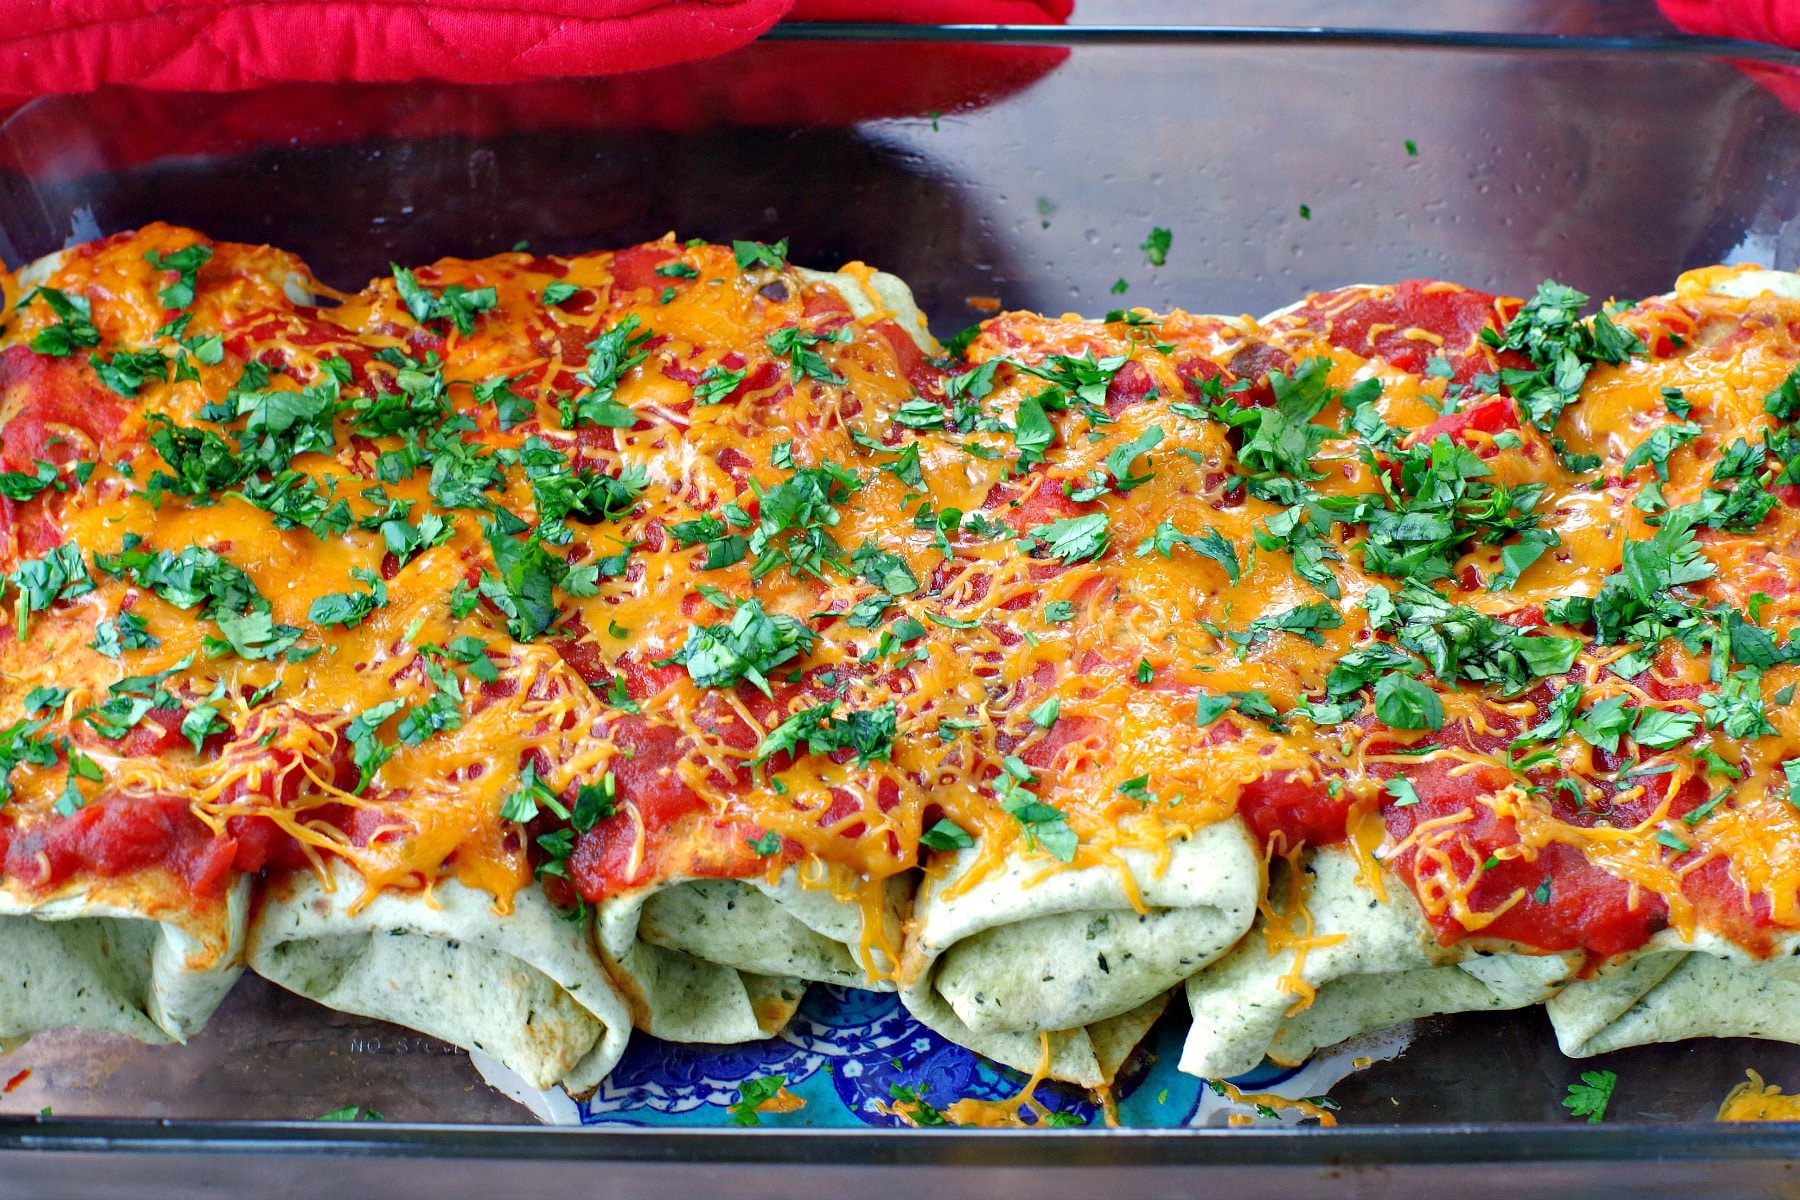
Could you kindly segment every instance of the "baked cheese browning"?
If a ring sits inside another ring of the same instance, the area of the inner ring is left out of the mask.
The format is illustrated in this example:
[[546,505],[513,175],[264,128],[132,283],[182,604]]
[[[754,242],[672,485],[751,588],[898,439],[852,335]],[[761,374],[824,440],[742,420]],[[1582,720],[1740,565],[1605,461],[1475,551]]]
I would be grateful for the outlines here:
[[877,913],[884,879],[978,846],[967,889],[1022,847],[1048,872],[1123,862],[1237,813],[1276,854],[1348,841],[1379,888],[1379,856],[1413,888],[1439,937],[1615,955],[1665,926],[1710,928],[1759,953],[1797,924],[1790,801],[1794,513],[1787,471],[1800,303],[1709,295],[1716,273],[1686,276],[1673,296],[1579,320],[1580,299],[1548,285],[1527,304],[1433,282],[1331,292],[1267,321],[1125,312],[1103,321],[1002,314],[948,358],[928,358],[865,267],[827,281],[786,265],[782,247],[661,243],[565,260],[518,253],[395,273],[334,304],[291,257],[158,225],[70,252],[42,279],[9,282],[0,458],[12,632],[0,645],[9,796],[0,816],[8,882],[41,890],[158,865],[215,897],[233,872],[355,866],[371,892],[456,880],[508,900],[536,875],[569,905],[677,878],[800,875]]

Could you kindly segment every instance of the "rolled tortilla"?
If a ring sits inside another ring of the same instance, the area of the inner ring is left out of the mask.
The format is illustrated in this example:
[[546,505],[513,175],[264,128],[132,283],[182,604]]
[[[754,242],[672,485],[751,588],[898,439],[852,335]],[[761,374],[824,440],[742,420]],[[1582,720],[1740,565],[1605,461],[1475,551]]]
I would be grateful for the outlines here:
[[[1562,1052],[1572,1057],[1586,1057],[1626,1047],[1698,1037],[1749,1037],[1800,1043],[1800,939],[1790,936],[1769,959],[1756,958],[1723,938],[1700,929],[1689,942],[1673,929],[1664,929],[1641,948],[1607,963],[1592,977],[1576,980],[1545,1004]],[[1747,266],[1735,268],[1706,268],[1684,275],[1670,299],[1693,287],[1714,295],[1745,299],[1767,296],[1800,300],[1800,274]]]
[[[66,262],[70,248],[42,256],[21,267],[15,276],[19,297],[48,282]],[[318,305],[318,296],[309,273],[296,268],[284,272],[280,281],[283,292],[295,305],[309,308]]]
[[1166,868],[1148,850],[1119,850],[1146,911],[1135,909],[1119,869],[1110,865],[1046,872],[1042,856],[1010,855],[1002,867],[959,894],[945,894],[975,863],[979,848],[957,852],[944,876],[927,880],[918,899],[903,975],[902,1001],[915,1017],[947,1039],[1021,1071],[1040,1068],[1049,1034],[1049,1076],[1093,1088],[1107,1083],[1162,1010],[1169,990],[1225,953],[1251,927],[1260,885],[1260,860],[1246,827],[1235,817],[1170,845]]
[[[122,1034],[152,1044],[183,1042],[201,1030],[240,975],[250,891],[249,877],[239,877],[223,901],[198,912],[164,912],[163,907],[102,888],[82,888],[40,903],[0,888],[0,1043],[13,1044],[50,1029],[72,1027]],[[131,890],[145,896],[157,890],[151,879],[140,879]]]
[[924,315],[917,305],[908,285],[898,277],[885,272],[865,269],[823,272],[806,268],[795,268],[796,273],[804,282],[825,284],[838,293],[850,308],[853,317],[859,320],[881,316],[892,318],[926,354],[938,354],[941,348],[930,333]]
[[[804,886],[791,868],[772,884],[762,879],[673,879],[606,898],[600,905],[596,934],[604,961],[629,1001],[636,1025],[657,1037],[680,1042],[739,1043],[773,1036],[792,1018],[810,981],[891,991],[894,966],[881,947],[898,947],[913,887],[911,878],[896,877],[887,882],[881,907],[882,929],[865,939],[862,907],[840,898],[843,887]],[[940,352],[907,285],[898,276],[853,265],[837,273],[792,267],[801,282],[826,286],[842,297],[855,319],[890,318],[928,355]]]
[[603,958],[627,999],[638,1027],[667,1041],[735,1043],[771,1037],[792,1018],[810,981],[891,992],[895,966],[884,947],[898,947],[912,890],[911,878],[897,875],[883,886],[879,928],[866,937],[862,905],[826,887],[804,885],[792,867],[772,883],[765,879],[686,879],[610,897],[600,904],[597,934]]
[[[1440,946],[1411,892],[1397,876],[1385,875],[1386,903],[1361,884],[1357,859],[1345,849],[1328,848],[1310,853],[1305,867],[1312,874],[1304,899],[1312,921],[1305,958],[1296,973],[1297,948],[1269,949],[1267,916],[1226,958],[1188,980],[1187,993],[1194,1020],[1179,1063],[1181,1071],[1207,1078],[1227,1078],[1251,1071],[1267,1057],[1282,1063],[1299,1063],[1319,1048],[1418,1017],[1452,1012],[1519,1008],[1545,1000],[1569,979],[1580,966],[1581,954],[1534,954],[1489,949],[1467,942]],[[1289,988],[1294,978],[1317,991],[1310,1006],[1293,1011],[1301,996]],[[1271,894],[1284,891],[1286,864],[1279,862],[1272,868]]]
[[1752,1037],[1800,1044],[1800,958],[1795,958],[1795,939],[1790,939],[1780,956],[1758,960],[1722,939],[1701,932],[1693,943],[1682,942],[1674,930],[1663,930],[1641,950],[1621,958],[1591,978],[1576,980],[1545,1004],[1562,1051],[1570,1057],[1586,1057],[1636,1045],[1704,1037]]
[[585,925],[569,921],[534,884],[515,895],[511,913],[498,913],[492,896],[453,881],[440,882],[430,894],[383,891],[369,897],[360,876],[345,864],[333,863],[328,881],[311,874],[298,875],[266,893],[251,926],[249,965],[258,975],[328,1007],[392,1022],[489,1056],[541,1089],[561,1085],[573,1095],[592,1091],[619,1060],[630,1036],[629,1015],[592,952]]

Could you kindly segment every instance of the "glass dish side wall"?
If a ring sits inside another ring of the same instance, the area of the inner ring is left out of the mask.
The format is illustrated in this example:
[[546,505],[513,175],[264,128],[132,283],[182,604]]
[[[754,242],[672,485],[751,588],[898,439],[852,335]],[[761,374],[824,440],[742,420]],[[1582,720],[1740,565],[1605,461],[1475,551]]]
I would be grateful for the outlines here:
[[[1008,47],[766,42],[714,67],[713,84],[685,72],[515,88],[381,87],[148,99],[116,93],[35,101],[0,127],[0,246],[12,263],[155,218],[196,226],[219,238],[269,242],[300,252],[327,283],[353,289],[389,264],[495,253],[523,240],[540,251],[573,252],[661,236],[792,238],[796,261],[825,267],[858,258],[907,277],[942,336],[1000,306],[1095,315],[1121,305],[1260,314],[1322,287],[1427,275],[1520,294],[1550,275],[1602,297],[1661,292],[1682,269],[1722,260],[1800,266],[1800,116],[1729,61],[1692,52],[1369,46],[1336,42],[1087,44],[1071,34],[1069,50]],[[507,1123],[521,1112],[482,1086],[460,1055],[412,1034],[329,1014],[249,980],[216,1025],[191,1046],[153,1049],[52,1037],[0,1060],[0,1081],[29,1066],[40,1073],[0,1100],[0,1112],[278,1120],[363,1102],[399,1119]],[[1540,1013],[1434,1023],[1406,1054],[1341,1084],[1345,1122],[1565,1121],[1560,1088],[1583,1068],[1556,1055]],[[1789,1083],[1800,1075],[1800,1050],[1764,1043],[1724,1041],[1621,1053],[1620,1117],[1649,1121],[1702,1120],[1747,1066]],[[929,76],[896,95],[805,95],[923,63]],[[1151,267],[1139,245],[1158,226],[1173,233],[1166,266]],[[751,76],[781,85],[747,96],[716,82]],[[1800,92],[1800,71],[1763,65],[1764,77]]]

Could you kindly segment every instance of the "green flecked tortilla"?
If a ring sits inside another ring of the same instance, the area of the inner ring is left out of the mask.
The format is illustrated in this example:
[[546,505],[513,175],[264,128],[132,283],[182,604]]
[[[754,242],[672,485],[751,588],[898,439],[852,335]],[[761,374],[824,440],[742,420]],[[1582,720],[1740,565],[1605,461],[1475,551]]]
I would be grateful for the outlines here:
[[1800,1044],[1800,961],[1791,938],[1778,957],[1757,960],[1721,938],[1700,932],[1693,942],[1684,942],[1674,930],[1663,930],[1642,948],[1607,966],[1592,977],[1573,982],[1545,1004],[1562,1051],[1572,1057],[1586,1057],[1636,1045],[1704,1037],[1752,1037]]
[[[1400,879],[1387,875],[1385,904],[1359,882],[1357,862],[1348,851],[1333,848],[1312,852],[1306,863],[1313,876],[1307,900],[1315,936],[1343,935],[1341,941],[1309,950],[1299,977],[1318,991],[1311,1006],[1288,1016],[1298,998],[1282,988],[1297,955],[1291,948],[1270,954],[1261,922],[1228,956],[1188,980],[1187,992],[1193,1019],[1179,1068],[1205,1078],[1226,1078],[1253,1070],[1266,1056],[1281,1062],[1299,1062],[1320,1047],[1417,1017],[1450,1012],[1517,1008],[1543,1001],[1574,975],[1580,956],[1490,952],[1466,944],[1439,946],[1411,893]],[[1271,889],[1280,895],[1284,867],[1277,863]]]
[[870,942],[868,963],[863,961],[863,911],[855,900],[838,898],[830,889],[806,887],[791,868],[776,880],[687,880],[609,898],[601,903],[597,932],[602,953],[641,1028],[666,1040],[729,1043],[756,1040],[775,1034],[793,1017],[809,981],[891,991],[894,966],[880,947],[898,946],[913,884],[908,876],[889,879],[884,895],[883,928]]
[[925,318],[904,281],[894,275],[878,271],[870,272],[866,289],[857,276],[844,272],[823,272],[805,268],[795,268],[796,272],[804,281],[823,283],[837,291],[849,307],[853,317],[860,320],[885,309],[925,354],[936,354],[941,350],[928,330]]
[[1708,290],[1713,294],[1747,299],[1766,294],[1786,299],[1800,299],[1800,276],[1792,272],[1763,269],[1742,272],[1713,284]]
[[1254,917],[1260,874],[1259,857],[1243,824],[1234,818],[1171,845],[1168,869],[1157,875],[1155,855],[1131,849],[1120,851],[1148,911],[1135,911],[1117,868],[1106,866],[1045,872],[1042,855],[1014,854],[1003,867],[961,894],[946,898],[942,893],[974,863],[977,850],[958,851],[944,877],[922,888],[907,954],[902,1000],[917,1019],[948,1039],[1017,1069],[1035,1071],[1043,1058],[1044,1034],[1050,1034],[1051,1076],[1090,1087],[1105,1084],[1161,1011],[1169,990],[1228,950],[1248,929]]
[[187,929],[151,918],[125,904],[95,900],[83,891],[39,903],[0,892],[0,1042],[13,1044],[50,1029],[73,1027],[126,1035],[148,1043],[183,1042],[201,1030],[240,975],[250,880],[237,881],[217,914],[217,927],[204,939]]
[[[910,878],[889,881],[881,937],[870,939],[872,962],[862,961],[863,915],[859,905],[837,899],[829,889],[804,887],[791,869],[772,885],[763,880],[669,880],[644,890],[612,896],[601,903],[596,932],[602,955],[641,1029],[668,1040],[734,1043],[771,1037],[792,1018],[810,981],[892,991],[893,965],[879,952],[880,945],[898,946],[912,887]],[[853,274],[793,268],[803,282],[824,284],[839,293],[857,320],[886,310],[925,353],[939,350],[906,284],[894,275],[873,271],[866,285]]]
[[297,875],[277,894],[266,896],[251,925],[249,964],[259,975],[325,1006],[398,1024],[493,1057],[539,1089],[561,1085],[574,1095],[592,1090],[621,1057],[630,1033],[629,1014],[594,954],[584,925],[567,920],[535,885],[516,894],[511,913],[499,913],[490,895],[448,880],[427,895],[386,891],[368,899],[360,876],[340,863],[332,868],[330,890],[313,874]]

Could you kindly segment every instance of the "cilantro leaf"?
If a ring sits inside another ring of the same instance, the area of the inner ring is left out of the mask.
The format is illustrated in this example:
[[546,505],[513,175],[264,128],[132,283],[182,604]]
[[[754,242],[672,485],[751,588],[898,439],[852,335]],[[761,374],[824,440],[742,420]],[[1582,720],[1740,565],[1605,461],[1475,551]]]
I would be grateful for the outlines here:
[[1113,449],[1105,458],[1105,466],[1113,479],[1113,486],[1121,493],[1128,492],[1153,478],[1153,472],[1137,475],[1132,473],[1131,467],[1137,458],[1147,456],[1149,452],[1163,441],[1165,435],[1161,425],[1151,425],[1137,438],[1123,443]]
[[1579,1082],[1568,1085],[1568,1094],[1561,1102],[1574,1116],[1585,1117],[1590,1124],[1599,1123],[1603,1120],[1618,1080],[1616,1073],[1607,1070],[1582,1072]]
[[395,746],[380,740],[377,733],[381,725],[406,707],[405,699],[394,699],[371,707],[354,717],[345,730],[351,745],[353,760],[360,773],[359,793],[366,789],[376,772],[395,752]]
[[9,774],[17,767],[24,764],[50,766],[56,762],[59,740],[40,736],[40,732],[48,722],[43,720],[30,721],[20,720],[0,731],[0,808],[14,796]]
[[1214,414],[1245,433],[1238,454],[1239,460],[1251,473],[1283,475],[1300,480],[1319,479],[1323,474],[1314,468],[1311,460],[1325,440],[1338,436],[1338,430],[1312,421],[1339,393],[1328,385],[1331,360],[1317,356],[1300,364],[1291,377],[1278,370],[1268,376],[1277,400],[1273,407],[1216,406]]
[[1034,396],[1020,401],[1015,414],[1015,422],[1011,434],[1019,456],[1018,461],[1022,469],[1044,461],[1044,451],[1055,442],[1057,434],[1056,427],[1049,419],[1041,401]]
[[1635,714],[1627,709],[1628,697],[1624,695],[1614,695],[1597,702],[1573,719],[1573,730],[1584,740],[1595,747],[1616,753],[1621,738],[1631,726]]
[[1629,476],[1638,466],[1651,465],[1658,480],[1668,481],[1667,460],[1674,450],[1700,436],[1703,428],[1694,422],[1688,421],[1658,427],[1631,451],[1620,468],[1620,476]]
[[915,574],[905,560],[898,555],[882,550],[872,542],[865,542],[851,556],[851,565],[869,583],[892,595],[901,596],[916,592],[920,586]]
[[1689,711],[1676,709],[1643,708],[1638,710],[1631,737],[1640,745],[1653,749],[1669,749],[1684,742],[1696,732],[1700,724],[1699,716]]
[[1718,692],[1702,693],[1700,700],[1707,727],[1723,731],[1727,737],[1738,739],[1755,738],[1774,734],[1777,730],[1768,719],[1761,687],[1761,673],[1751,668],[1741,668],[1727,676]]
[[[787,1079],[785,1075],[772,1075],[745,1080],[739,1087],[739,1099],[728,1107],[732,1124],[745,1127],[761,1125],[758,1109],[764,1104],[775,1098],[786,1085]],[[741,245],[756,245],[753,243],[737,243]]]
[[698,406],[708,406],[724,402],[742,385],[748,374],[747,369],[729,369],[720,364],[714,364],[706,368],[701,374],[693,389],[694,403]]
[[139,390],[147,381],[168,381],[172,361],[158,349],[148,348],[139,351],[118,350],[109,359],[96,352],[89,355],[89,362],[100,381],[117,394],[126,398],[135,398]]
[[1165,266],[1167,254],[1172,244],[1172,230],[1160,227],[1153,227],[1145,242],[1140,245],[1140,249],[1144,251],[1148,263],[1155,268]]
[[387,586],[378,575],[360,568],[352,568],[352,574],[368,583],[370,590],[327,594],[315,599],[309,609],[309,618],[321,626],[340,625],[347,629],[355,628],[378,608],[385,606],[388,598]]
[[1111,536],[1107,532],[1110,519],[1106,513],[1091,513],[1077,517],[1060,519],[1031,529],[1028,535],[1040,539],[1049,554],[1060,559],[1066,564],[1098,558],[1106,551]]
[[1040,847],[1063,863],[1072,862],[1080,841],[1067,822],[1065,813],[1044,803],[1025,786],[1037,780],[1030,770],[1019,758],[1009,755],[1003,761],[1003,770],[996,782],[996,791],[1003,809],[1018,821],[1025,835],[1028,846]]
[[1374,695],[1376,718],[1392,728],[1410,730],[1437,730],[1442,728],[1445,718],[1442,702],[1435,691],[1410,675],[1400,671],[1393,671],[1381,677],[1376,685]]
[[16,634],[22,641],[26,635],[27,619],[32,613],[46,611],[58,600],[75,598],[93,590],[94,586],[81,550],[74,542],[68,542],[39,558],[22,560],[16,569],[4,577],[4,584],[15,591],[14,603]]
[[1170,559],[1176,546],[1184,546],[1218,563],[1225,571],[1231,583],[1236,584],[1239,580],[1242,569],[1235,547],[1216,529],[1206,525],[1198,535],[1183,534],[1171,519],[1164,519],[1151,536],[1137,546],[1136,555],[1142,558],[1152,550]]
[[971,848],[976,844],[974,838],[967,832],[947,818],[942,818],[929,829],[922,832],[919,839],[921,845],[933,850],[946,851]]
[[1800,412],[1800,364],[1792,369],[1778,386],[1764,397],[1763,406],[1766,412],[1782,421],[1792,421]]
[[[748,553],[748,540],[743,534],[733,533],[727,523],[732,513],[729,505],[724,516],[705,514],[697,518],[671,524],[666,528],[679,546],[684,547],[700,544],[706,547],[707,555],[702,567],[707,570],[719,569],[740,562]],[[744,523],[749,523],[746,515]]]
[[1081,356],[1051,355],[1038,364],[1014,363],[1019,370],[1047,381],[1051,385],[1033,397],[1041,411],[1062,411],[1072,407],[1080,411],[1095,425],[1112,423],[1106,411],[1106,397],[1114,378],[1130,357],[1123,353],[1096,358],[1086,350]]
[[470,385],[472,394],[478,404],[491,405],[495,408],[498,428],[505,433],[536,417],[536,405],[532,400],[521,396],[511,389],[513,378],[502,375]]
[[1296,606],[1254,619],[1246,631],[1249,644],[1256,644],[1266,640],[1272,632],[1286,632],[1302,638],[1317,646],[1323,645],[1323,636],[1317,631],[1339,628],[1344,624],[1343,615],[1335,605],[1324,600]]
[[777,270],[785,268],[790,240],[784,238],[777,242],[770,244],[744,240],[733,240],[732,245],[737,266],[741,270],[748,270],[754,267],[762,267]]

